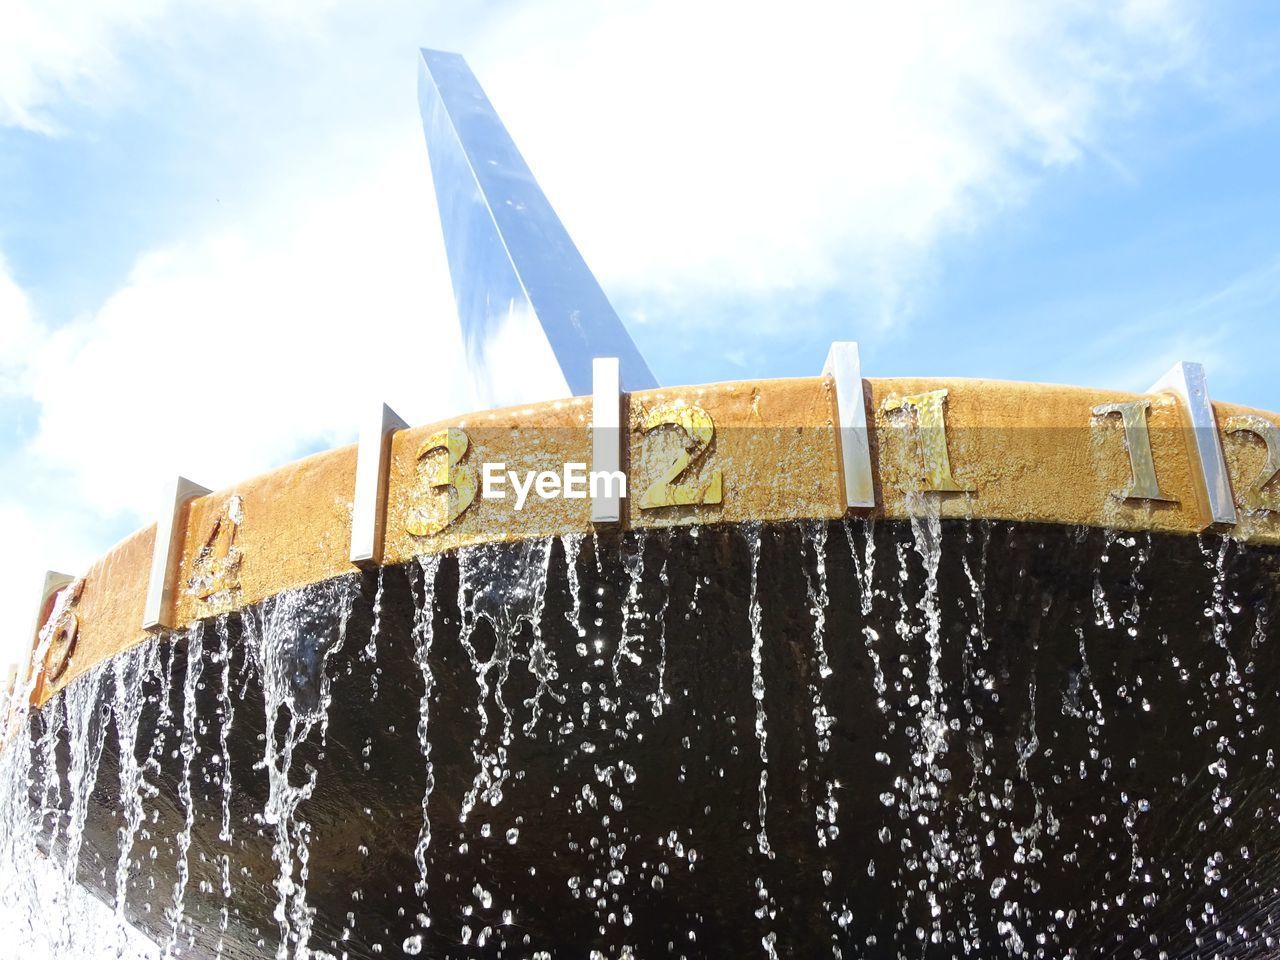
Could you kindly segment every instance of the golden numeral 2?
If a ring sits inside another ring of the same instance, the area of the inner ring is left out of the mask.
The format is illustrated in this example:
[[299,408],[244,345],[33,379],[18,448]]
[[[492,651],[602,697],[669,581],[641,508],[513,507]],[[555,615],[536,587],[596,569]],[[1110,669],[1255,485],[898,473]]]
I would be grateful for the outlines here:
[[425,516],[420,513],[414,514],[406,524],[406,528],[412,536],[426,536],[439,532],[454,522],[474,501],[478,487],[476,473],[470,465],[460,464],[470,448],[469,436],[461,428],[447,428],[432,434],[421,446],[417,455],[419,462],[438,451],[445,451],[447,455],[439,460],[432,474],[430,489],[446,491],[447,497],[443,516]]
[[649,410],[639,429],[645,435],[664,425],[677,426],[684,434],[688,442],[675,459],[655,482],[644,491],[638,502],[640,509],[654,509],[663,507],[722,503],[723,498],[723,471],[715,470],[708,481],[700,486],[688,483],[678,485],[675,481],[706,454],[714,436],[714,424],[710,415],[700,406],[676,400],[659,404]]
[[1280,472],[1280,428],[1270,421],[1256,415],[1238,415],[1229,418],[1224,425],[1226,433],[1248,432],[1262,439],[1266,445],[1267,459],[1263,467],[1241,499],[1241,505],[1248,510],[1266,510],[1280,513],[1280,502],[1274,494],[1268,495],[1264,489]]

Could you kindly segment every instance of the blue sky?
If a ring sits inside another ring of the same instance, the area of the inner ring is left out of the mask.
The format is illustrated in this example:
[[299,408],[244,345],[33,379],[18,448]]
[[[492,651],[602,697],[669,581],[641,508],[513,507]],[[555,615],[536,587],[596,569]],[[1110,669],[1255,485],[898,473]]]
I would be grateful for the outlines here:
[[1204,362],[1215,397],[1280,410],[1280,186],[1280,7],[1145,0],[1122,3],[739,3],[431,2],[222,4],[215,10],[167,0],[19,1],[0,8],[0,517],[11,546],[0,570],[0,630],[22,643],[44,568],[78,570],[150,516],[166,481],[177,471],[215,488],[352,437],[366,409],[384,399],[415,423],[451,415],[471,406],[416,106],[416,47],[464,52],[660,380],[675,383],[818,373],[831,339],[858,339],[867,376],[958,375],[1143,389],[1178,358]]

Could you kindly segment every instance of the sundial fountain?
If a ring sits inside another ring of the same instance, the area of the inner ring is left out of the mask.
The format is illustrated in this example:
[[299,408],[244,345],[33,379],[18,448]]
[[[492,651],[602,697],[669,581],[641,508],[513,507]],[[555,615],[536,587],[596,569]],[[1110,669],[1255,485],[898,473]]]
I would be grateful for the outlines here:
[[[982,380],[863,379],[855,344],[835,344],[817,377],[660,388],[460,57],[423,51],[420,99],[464,340],[489,411],[413,427],[382,407],[359,441],[217,492],[180,479],[157,524],[128,538],[78,578],[49,577],[28,670],[10,683],[0,763],[0,902],[28,923],[5,937],[11,957],[49,943],[57,956],[135,951],[140,931],[161,954],[206,957],[1265,957],[1280,957],[1280,636],[1279,416],[1210,400],[1201,368],[1181,363],[1147,394]],[[96,912],[74,908],[81,889],[106,905]]]

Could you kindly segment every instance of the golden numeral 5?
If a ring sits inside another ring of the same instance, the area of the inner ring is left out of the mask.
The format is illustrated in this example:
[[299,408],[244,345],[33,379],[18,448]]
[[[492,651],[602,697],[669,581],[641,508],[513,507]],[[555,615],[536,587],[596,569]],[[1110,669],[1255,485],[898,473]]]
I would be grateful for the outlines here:
[[660,404],[650,409],[640,428],[645,435],[663,425],[679,426],[689,442],[657,481],[644,491],[638,502],[640,509],[651,509],[673,506],[722,503],[723,498],[723,471],[715,470],[707,483],[699,487],[692,484],[675,484],[675,480],[705,455],[714,437],[714,424],[710,415],[701,407],[681,401],[673,401]]
[[1252,484],[1242,497],[1242,506],[1249,510],[1267,510],[1280,513],[1280,503],[1274,495],[1267,495],[1263,490],[1280,472],[1280,429],[1270,421],[1255,415],[1238,415],[1229,418],[1224,425],[1226,433],[1246,432],[1254,434],[1265,442],[1268,459]]
[[85,584],[84,579],[79,579],[68,588],[68,593],[62,613],[54,626],[49,648],[45,660],[45,672],[49,683],[57,683],[65,674],[70,665],[77,646],[80,624],[75,610],[81,598]]
[[406,525],[408,532],[415,536],[426,536],[439,532],[454,522],[474,502],[478,485],[475,471],[471,466],[459,464],[469,449],[469,436],[460,428],[448,428],[432,434],[420,447],[417,457],[419,461],[441,450],[446,451],[448,456],[440,459],[432,475],[430,486],[432,490],[443,490],[448,493],[444,517],[425,517],[420,514],[413,516]]

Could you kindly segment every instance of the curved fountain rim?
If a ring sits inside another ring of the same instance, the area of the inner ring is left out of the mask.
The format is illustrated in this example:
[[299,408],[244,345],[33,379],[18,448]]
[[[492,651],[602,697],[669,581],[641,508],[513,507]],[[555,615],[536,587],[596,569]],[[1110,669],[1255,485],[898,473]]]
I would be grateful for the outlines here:
[[[1173,392],[1147,394],[1012,381],[952,378],[870,378],[862,381],[876,506],[856,511],[845,507],[836,383],[826,376],[669,387],[622,395],[622,465],[632,488],[612,529],[651,529],[679,525],[863,517],[901,519],[928,512],[945,517],[1060,524],[1189,535],[1214,530],[1244,542],[1280,545],[1280,512],[1242,508],[1268,465],[1263,426],[1280,431],[1280,415],[1214,401],[1215,436],[1239,510],[1235,525],[1214,524],[1200,459],[1205,438],[1184,402]],[[43,668],[32,700],[39,705],[93,666],[153,635],[259,602],[281,592],[354,572],[350,549],[357,506],[358,447],[350,445],[319,453],[217,492],[195,487],[171,515],[123,540],[78,579],[78,600],[59,615],[75,617],[74,649],[56,680]],[[423,449],[444,430],[462,431],[466,448],[455,470],[480,474],[484,463],[502,463],[518,473],[592,462],[592,397],[579,397],[473,413],[428,425],[387,431],[381,462],[386,472],[377,506],[385,530],[379,550],[359,567],[389,566],[474,544],[593,532],[591,499],[530,499],[519,512],[512,501],[476,497],[452,523],[422,535],[422,517],[439,521],[448,492],[429,487],[448,451]],[[722,502],[642,508],[637,501],[670,461],[678,425],[646,431],[644,419],[672,406],[704,409],[715,435],[704,453],[679,480],[704,494],[717,470],[722,476]],[[1135,439],[1108,407],[1141,405],[1161,500],[1123,497],[1138,472],[1129,451]],[[160,622],[145,630],[149,589],[153,595],[157,536],[172,545],[172,561],[162,577],[168,606]],[[940,444],[957,490],[929,489]],[[54,628],[49,600],[63,580],[41,597],[40,627]],[[940,394],[932,421],[919,399]]]

